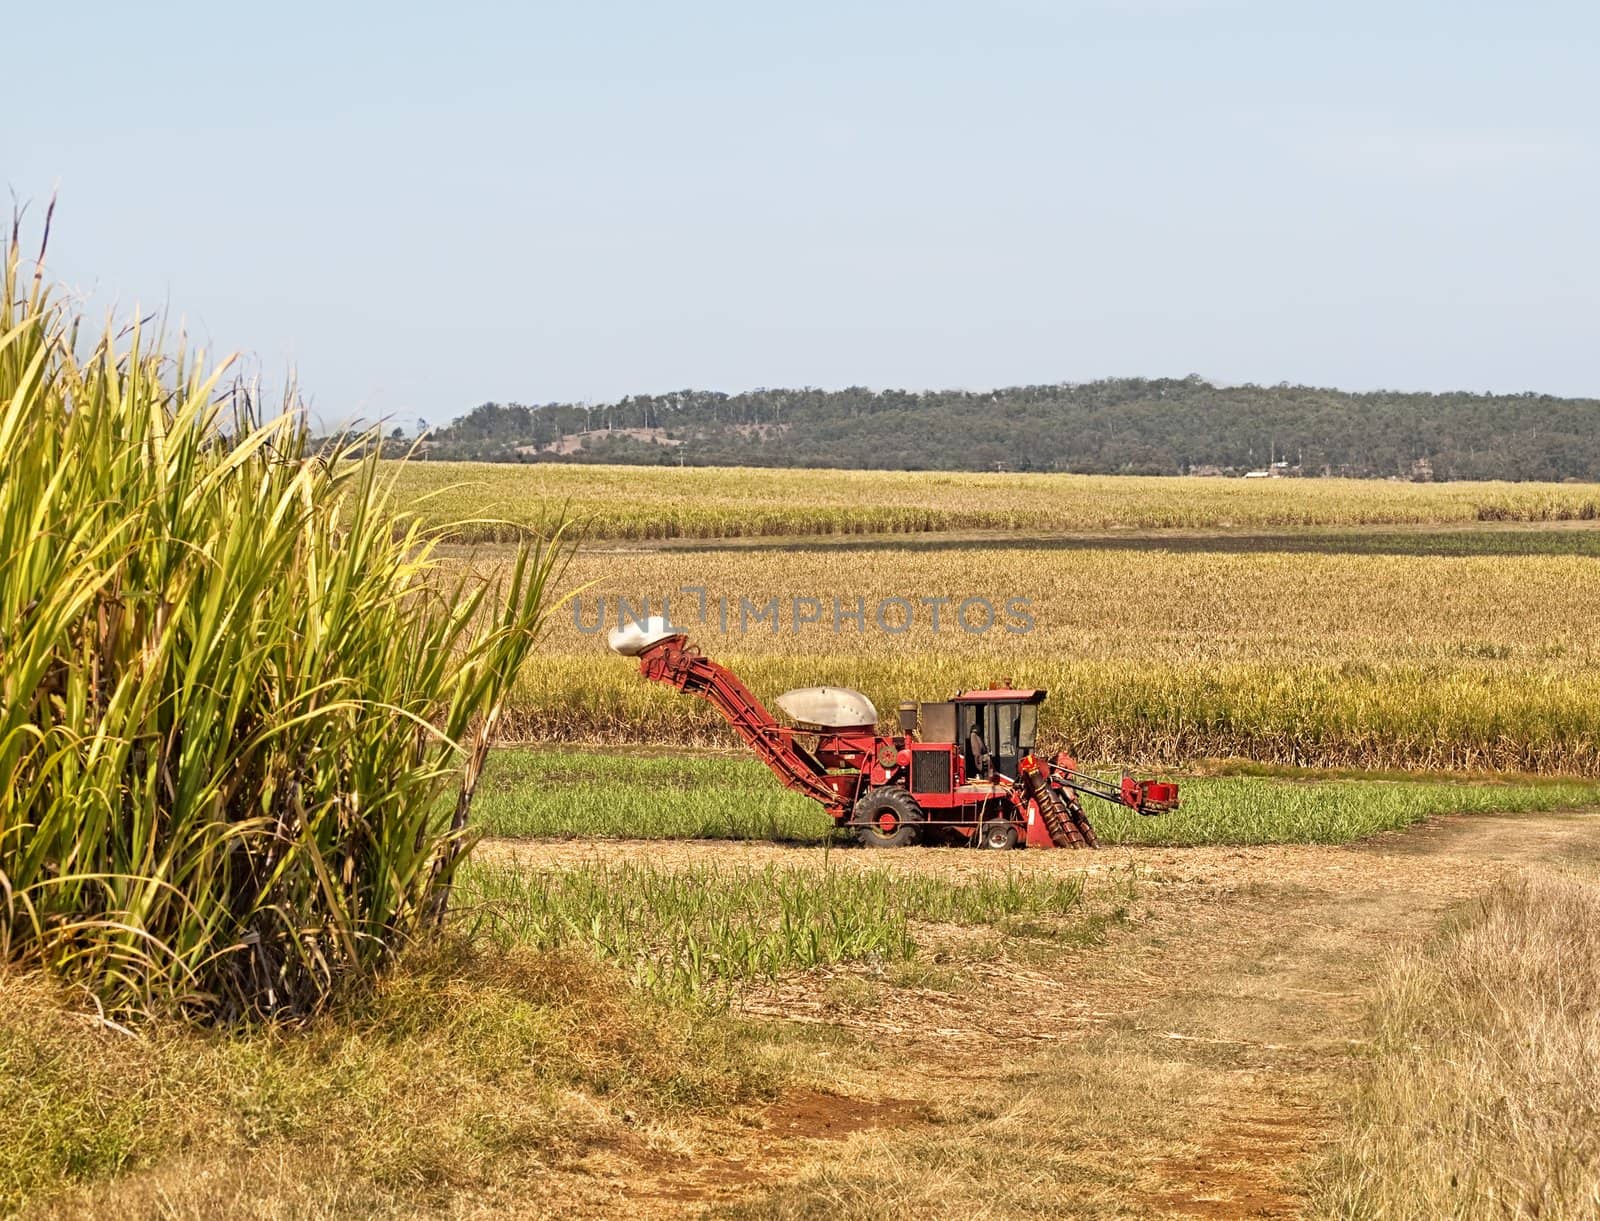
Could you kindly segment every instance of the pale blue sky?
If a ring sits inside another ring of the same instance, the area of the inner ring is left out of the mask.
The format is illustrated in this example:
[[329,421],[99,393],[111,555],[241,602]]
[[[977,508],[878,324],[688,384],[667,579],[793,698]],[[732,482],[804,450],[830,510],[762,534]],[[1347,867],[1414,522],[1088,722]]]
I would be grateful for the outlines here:
[[293,365],[320,416],[445,420],[484,400],[606,399],[630,392],[771,385],[962,387],[1196,372],[1219,380],[1600,394],[1600,7],[1592,3],[1150,0],[863,3],[315,4],[117,3],[24,4],[8,15],[8,122],[0,126],[0,178],[23,200],[60,192],[53,270],[96,303],[168,305],[212,348],[251,351],[270,375]]

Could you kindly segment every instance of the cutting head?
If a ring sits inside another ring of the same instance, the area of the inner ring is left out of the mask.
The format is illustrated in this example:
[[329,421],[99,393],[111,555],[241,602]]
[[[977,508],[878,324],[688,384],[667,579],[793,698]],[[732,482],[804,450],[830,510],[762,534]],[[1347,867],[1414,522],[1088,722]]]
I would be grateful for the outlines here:
[[665,640],[686,635],[685,630],[670,624],[663,616],[650,616],[641,622],[629,619],[611,630],[607,637],[608,646],[620,655],[632,657],[638,655],[648,648]]

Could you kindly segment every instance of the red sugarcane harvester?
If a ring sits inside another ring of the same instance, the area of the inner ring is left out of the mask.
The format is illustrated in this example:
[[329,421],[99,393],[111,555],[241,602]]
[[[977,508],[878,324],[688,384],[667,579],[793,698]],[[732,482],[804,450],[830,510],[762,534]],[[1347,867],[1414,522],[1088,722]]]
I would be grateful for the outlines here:
[[1079,799],[1087,794],[1144,814],[1159,814],[1178,806],[1177,784],[1122,777],[1120,785],[1083,773],[1065,752],[1045,759],[1034,752],[1037,715],[1046,691],[1002,688],[964,692],[945,702],[899,704],[899,733],[887,736],[877,733],[878,713],[864,694],[844,688],[815,687],[786,692],[775,702],[796,724],[781,725],[730,670],[703,655],[679,628],[653,616],[641,623],[626,622],[608,635],[612,650],[638,660],[643,677],[707,699],[786,786],[819,801],[838,827],[850,827],[865,846],[890,847],[941,841],[994,849],[1019,847],[1096,848],[1097,839]]

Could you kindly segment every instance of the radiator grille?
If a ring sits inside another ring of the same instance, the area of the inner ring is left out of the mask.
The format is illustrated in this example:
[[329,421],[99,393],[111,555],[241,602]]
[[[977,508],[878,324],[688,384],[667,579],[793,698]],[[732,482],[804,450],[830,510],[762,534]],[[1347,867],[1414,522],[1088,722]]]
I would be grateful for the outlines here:
[[911,781],[913,791],[927,793],[951,793],[951,756],[949,752],[940,750],[912,751]]

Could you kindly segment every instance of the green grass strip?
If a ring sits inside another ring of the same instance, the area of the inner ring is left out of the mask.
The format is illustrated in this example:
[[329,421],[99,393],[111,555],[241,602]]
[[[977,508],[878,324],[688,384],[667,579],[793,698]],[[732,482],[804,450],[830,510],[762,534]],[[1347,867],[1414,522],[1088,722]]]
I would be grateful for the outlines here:
[[[832,828],[817,804],[789,792],[756,760],[727,755],[649,755],[537,750],[504,752],[493,759],[479,796],[476,819],[488,835],[524,838],[543,837],[760,840],[821,844]],[[1165,845],[1308,843],[1345,843],[1444,814],[1542,811],[1600,804],[1600,782],[1544,780],[1497,782],[1434,780],[1329,780],[1252,777],[1183,778],[1181,810],[1154,818],[1139,817],[1103,802],[1085,801],[1103,843]]]
[[507,946],[524,945],[547,950],[583,948],[630,971],[635,984],[655,995],[687,1000],[722,1001],[730,984],[845,962],[909,960],[917,953],[911,929],[913,921],[967,925],[1004,923],[1009,918],[1063,916],[1075,909],[1084,889],[1079,876],[1022,876],[1011,872],[962,880],[886,871],[857,872],[801,866],[761,868],[602,863],[535,873],[507,865],[473,865],[461,880],[460,903],[472,911],[473,934]]

